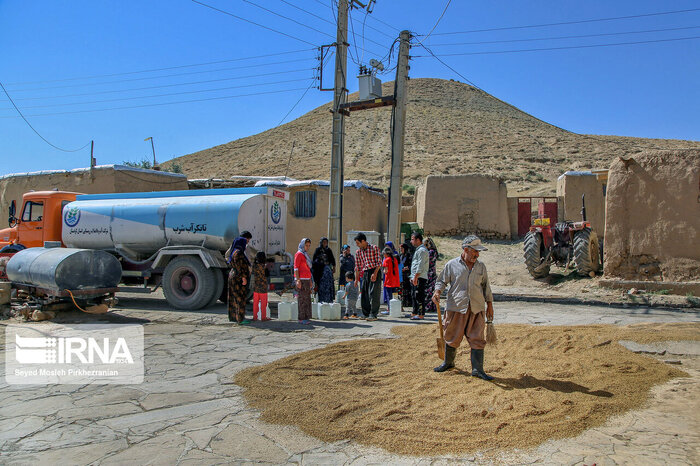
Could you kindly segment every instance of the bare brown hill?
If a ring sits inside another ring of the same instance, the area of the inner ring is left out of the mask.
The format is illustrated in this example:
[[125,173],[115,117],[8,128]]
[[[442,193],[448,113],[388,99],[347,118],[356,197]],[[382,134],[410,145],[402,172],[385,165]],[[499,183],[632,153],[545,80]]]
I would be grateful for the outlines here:
[[[479,172],[501,176],[510,187],[522,192],[549,194],[553,192],[555,178],[568,169],[607,168],[615,157],[631,155],[646,149],[700,148],[700,142],[692,141],[585,135],[570,132],[544,122],[472,86],[455,81],[423,78],[409,80],[404,175],[408,184],[415,184],[429,174],[453,174]],[[300,179],[317,178],[328,179],[331,135],[331,118],[329,102],[288,123],[257,134],[174,159],[190,178],[224,178],[234,175],[284,175],[292,143],[296,141],[289,177]],[[387,187],[390,168],[390,107],[354,112],[346,120],[345,179],[361,179],[382,187]],[[384,83],[384,96],[393,93],[393,82]],[[349,101],[357,100],[358,94],[349,95]]]

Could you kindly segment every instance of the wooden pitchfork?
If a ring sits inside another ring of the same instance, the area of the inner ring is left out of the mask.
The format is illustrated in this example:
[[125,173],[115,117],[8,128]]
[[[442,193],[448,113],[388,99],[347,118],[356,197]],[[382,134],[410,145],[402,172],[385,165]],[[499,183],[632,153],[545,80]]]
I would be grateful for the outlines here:
[[438,301],[436,304],[436,308],[438,319],[439,332],[440,336],[436,339],[437,345],[438,355],[439,359],[444,360],[445,356],[445,346],[444,333],[440,306]]

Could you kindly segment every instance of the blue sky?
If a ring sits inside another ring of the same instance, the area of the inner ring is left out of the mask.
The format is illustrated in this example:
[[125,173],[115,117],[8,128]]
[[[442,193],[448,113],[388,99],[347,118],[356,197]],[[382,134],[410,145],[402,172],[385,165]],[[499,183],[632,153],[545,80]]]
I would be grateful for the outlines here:
[[[152,157],[148,136],[153,136],[159,162],[269,129],[277,125],[311,84],[317,62],[314,46],[334,42],[335,30],[331,0],[201,0],[207,4],[286,34],[279,34],[187,0],[153,1],[34,1],[0,0],[0,80],[34,128],[52,144],[67,149],[79,148],[94,139],[97,163],[118,163]],[[539,27],[524,27],[700,8],[696,1],[620,1],[480,2],[454,0],[425,44],[449,66],[488,92],[541,119],[577,133],[700,140],[700,11]],[[357,90],[355,61],[382,58],[401,28],[425,35],[433,28],[447,1],[378,0],[371,15],[353,10],[354,36],[351,28],[350,90]],[[89,165],[89,148],[70,153],[56,150],[38,137],[13,109],[8,99],[0,92],[0,174],[48,169],[70,169]],[[431,56],[424,48],[413,48],[410,76],[462,79]],[[285,121],[289,121],[330,100],[331,94],[311,88]],[[331,86],[332,64],[330,60],[324,85]],[[579,48],[517,52],[511,51],[559,47]],[[624,42],[647,42],[642,44],[590,47]],[[381,78],[393,81],[393,71]],[[247,59],[281,52],[285,54]]]

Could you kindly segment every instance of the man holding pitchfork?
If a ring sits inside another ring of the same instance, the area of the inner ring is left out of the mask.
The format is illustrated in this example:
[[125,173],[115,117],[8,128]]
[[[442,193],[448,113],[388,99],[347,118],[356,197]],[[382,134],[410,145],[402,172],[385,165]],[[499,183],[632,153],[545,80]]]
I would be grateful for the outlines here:
[[478,261],[479,252],[487,250],[476,235],[466,236],[462,243],[463,253],[448,262],[437,280],[432,300],[439,306],[440,297],[443,290],[450,284],[445,307],[444,331],[445,349],[444,363],[433,370],[437,372],[443,372],[453,368],[457,349],[465,336],[471,349],[472,376],[487,380],[494,380],[483,369],[486,319],[491,322],[494,314],[492,294],[485,265]]

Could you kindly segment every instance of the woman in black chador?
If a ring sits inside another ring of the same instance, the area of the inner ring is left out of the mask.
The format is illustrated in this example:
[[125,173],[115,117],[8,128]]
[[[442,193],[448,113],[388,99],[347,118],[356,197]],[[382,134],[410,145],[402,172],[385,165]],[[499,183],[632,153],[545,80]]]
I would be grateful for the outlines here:
[[318,298],[319,302],[331,303],[334,302],[335,294],[333,275],[335,271],[335,259],[331,250],[328,246],[328,239],[325,237],[321,239],[319,247],[314,252],[312,269],[314,281],[317,285]]

